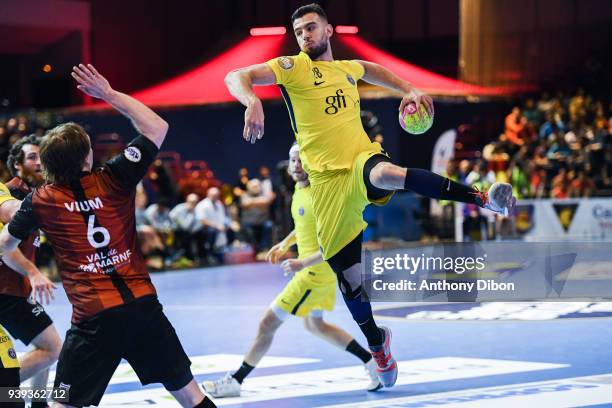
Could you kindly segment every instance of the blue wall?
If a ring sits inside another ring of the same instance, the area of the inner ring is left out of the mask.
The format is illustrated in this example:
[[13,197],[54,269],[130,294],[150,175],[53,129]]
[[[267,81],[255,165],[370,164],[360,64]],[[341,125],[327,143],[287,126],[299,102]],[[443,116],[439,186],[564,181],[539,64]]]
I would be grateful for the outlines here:
[[[170,131],[161,150],[178,151],[185,160],[206,160],[218,178],[225,182],[234,183],[239,167],[247,167],[254,175],[260,165],[268,165],[272,170],[278,161],[286,159],[289,148],[294,140],[285,106],[282,101],[269,101],[264,104],[266,118],[264,138],[253,145],[245,142],[242,138],[244,108],[236,103],[210,106],[200,106],[157,110],[170,123]],[[462,123],[473,123],[480,126],[488,123],[499,124],[499,131],[492,132],[490,137],[496,137],[503,125],[503,116],[506,111],[506,104],[436,103],[436,112],[434,124],[426,134],[417,136],[407,134],[400,128],[397,118],[398,99],[362,100],[362,108],[373,111],[379,118],[385,138],[384,146],[396,163],[409,167],[429,168],[433,147],[438,136],[448,129],[455,128]],[[121,134],[126,141],[131,139],[135,132],[127,119],[114,112],[101,113],[83,113],[66,115],[64,120],[73,120],[82,124],[91,135],[115,132]]]

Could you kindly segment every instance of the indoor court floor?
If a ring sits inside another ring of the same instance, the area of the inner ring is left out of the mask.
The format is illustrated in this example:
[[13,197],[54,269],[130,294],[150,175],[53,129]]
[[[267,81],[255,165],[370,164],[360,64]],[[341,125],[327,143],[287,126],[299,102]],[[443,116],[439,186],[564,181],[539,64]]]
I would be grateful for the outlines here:
[[[356,358],[307,333],[298,318],[290,319],[279,330],[269,354],[245,381],[241,398],[216,399],[217,406],[240,407],[326,408],[423,407],[541,407],[612,406],[612,304],[598,303],[496,304],[399,304],[379,303],[374,305],[379,322],[393,329],[392,351],[399,364],[399,378],[395,387],[371,394],[364,390],[367,381],[364,369]],[[198,381],[215,378],[238,367],[255,334],[260,316],[288,280],[277,266],[259,263],[157,273],[152,276],[165,311],[192,360],[192,370]],[[160,384],[142,387],[127,364],[122,363],[112,380],[101,403],[102,407],[178,406]],[[46,308],[63,336],[69,326],[70,307],[61,287],[54,303]],[[364,340],[339,295],[336,310],[326,315],[326,319],[346,329],[364,346]],[[18,352],[26,348],[17,342]]]

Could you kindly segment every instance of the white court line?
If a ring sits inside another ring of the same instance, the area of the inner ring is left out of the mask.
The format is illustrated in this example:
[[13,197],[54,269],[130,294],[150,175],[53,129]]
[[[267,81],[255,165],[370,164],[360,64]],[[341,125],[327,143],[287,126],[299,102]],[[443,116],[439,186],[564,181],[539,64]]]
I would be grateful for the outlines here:
[[599,375],[569,378],[557,380],[524,383],[505,386],[478,388],[466,390],[405,397],[384,399],[366,402],[319,406],[318,408],[422,408],[432,407],[459,408],[481,408],[485,407],[506,408],[529,407],[565,408],[603,404],[612,402],[612,374]]
[[[368,382],[363,366],[352,366],[339,368],[307,371],[265,376],[250,377],[244,384],[241,398],[216,399],[215,403],[219,406],[231,405],[251,402],[273,400],[352,391],[363,391],[365,396],[365,389]],[[436,358],[402,361],[398,363],[400,370],[397,385],[406,385],[524,372],[562,368],[569,365],[544,363],[473,358],[440,357]],[[116,406],[128,403],[132,406],[148,406],[156,404],[168,404],[169,394],[162,388],[113,393],[104,396],[103,406]]]
[[[193,375],[209,374],[214,373],[223,373],[238,368],[242,363],[244,356],[237,354],[214,354],[210,355],[191,356],[189,357],[192,363],[191,368]],[[258,367],[278,367],[320,362],[322,360],[307,358],[279,357],[269,356],[265,356],[258,365]],[[134,382],[139,383],[136,387],[141,388],[140,383],[136,374],[127,362],[122,362],[115,372],[109,384],[118,384]],[[53,370],[49,375],[52,382],[55,377],[55,373]]]

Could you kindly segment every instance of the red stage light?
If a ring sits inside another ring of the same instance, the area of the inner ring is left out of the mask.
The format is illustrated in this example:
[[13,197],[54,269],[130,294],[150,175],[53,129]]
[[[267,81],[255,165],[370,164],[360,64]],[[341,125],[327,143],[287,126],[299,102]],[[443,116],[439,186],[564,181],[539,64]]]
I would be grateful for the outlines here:
[[250,35],[253,36],[259,36],[280,35],[284,35],[286,32],[286,28],[281,26],[277,26],[279,27],[261,27],[251,28],[250,31]]
[[349,26],[339,25],[335,27],[335,29],[336,33],[341,34],[356,34],[360,31],[359,30],[357,26]]

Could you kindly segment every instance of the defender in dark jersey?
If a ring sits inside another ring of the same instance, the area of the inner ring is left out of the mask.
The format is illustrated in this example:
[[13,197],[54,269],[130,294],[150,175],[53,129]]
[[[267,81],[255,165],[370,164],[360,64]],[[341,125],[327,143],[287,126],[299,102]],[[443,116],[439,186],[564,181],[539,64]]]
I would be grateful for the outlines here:
[[166,136],[168,123],[140,102],[111,88],[107,80],[91,66],[78,65],[71,74],[79,84],[77,88],[89,95],[106,101],[132,121],[140,136],[136,137],[122,153],[112,158],[100,168],[92,171],[93,156],[89,135],[76,123],[65,123],[49,131],[41,144],[41,159],[47,184],[27,196],[9,226],[0,235],[0,250],[11,250],[38,228],[45,233],[55,251],[64,288],[73,307],[72,326],[68,331],[59,359],[54,387],[69,389],[69,406],[98,405],[111,377],[123,357],[128,361],[137,374],[142,384],[162,383],[184,407],[215,407],[196,384],[190,369],[191,363],[184,351],[174,329],[163,313],[137,242],[135,224],[135,201],[136,185],[144,176]]
[[[43,306],[30,296],[32,289],[29,279],[2,263],[0,267],[0,322],[13,338],[19,339],[26,345],[32,344],[35,348],[23,356],[20,360],[21,365],[19,373],[21,383],[32,376],[31,387],[38,389],[46,387],[48,379],[49,367],[57,361],[62,346],[62,342],[50,318],[44,310]],[[6,185],[15,199],[23,200],[32,189],[41,185],[44,180],[40,160],[40,138],[33,135],[22,138],[12,146],[7,162],[10,171],[13,177]],[[38,229],[18,246],[26,258],[34,263],[40,240]],[[47,407],[46,401],[32,402],[32,408]]]

